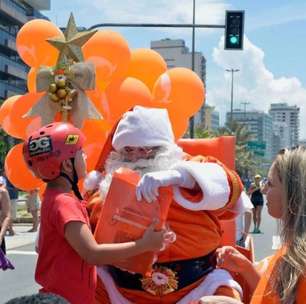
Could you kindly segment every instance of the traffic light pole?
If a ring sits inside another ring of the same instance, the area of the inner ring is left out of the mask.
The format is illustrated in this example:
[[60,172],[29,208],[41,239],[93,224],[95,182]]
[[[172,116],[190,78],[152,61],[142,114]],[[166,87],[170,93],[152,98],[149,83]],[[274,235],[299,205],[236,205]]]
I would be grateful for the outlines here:
[[[193,19],[192,36],[192,71],[196,70],[195,69],[195,57],[194,59],[195,52],[195,0],[193,0]],[[192,116],[189,121],[189,132],[190,138],[194,138],[194,116]]]
[[[221,25],[201,24],[195,24],[195,0],[193,0],[193,23],[191,24],[173,24],[165,23],[167,24],[157,23],[138,23],[140,24],[134,23],[102,23],[94,25],[87,29],[90,30],[95,29],[101,27],[146,27],[148,28],[155,27],[164,28],[162,27],[173,28],[192,28],[192,60],[191,64],[193,72],[195,69],[195,60],[194,56],[195,52],[195,29],[198,28],[225,28],[225,25]],[[191,117],[189,123],[189,128],[190,138],[194,138],[194,117]]]
[[234,77],[234,73],[239,71],[239,69],[235,69],[231,68],[233,69],[226,69],[227,72],[231,72],[231,96],[230,113],[230,124],[232,124],[233,120],[233,89]]
[[221,28],[225,28],[225,25],[221,25],[203,24],[178,24],[158,23],[100,23],[90,27],[87,29],[88,31],[94,29],[101,27],[145,27],[149,28],[153,27],[157,27],[164,28],[162,27],[173,28]]

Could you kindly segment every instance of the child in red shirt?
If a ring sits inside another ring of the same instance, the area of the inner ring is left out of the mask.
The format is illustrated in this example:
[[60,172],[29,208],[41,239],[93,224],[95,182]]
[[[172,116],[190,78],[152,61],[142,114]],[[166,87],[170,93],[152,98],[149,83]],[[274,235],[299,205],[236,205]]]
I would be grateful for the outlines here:
[[[97,244],[91,232],[86,208],[78,189],[78,179],[86,176],[86,165],[82,148],[84,137],[80,130],[67,123],[52,123],[34,132],[25,142],[23,151],[25,160],[35,175],[47,183],[41,207],[41,223],[38,246],[39,254],[36,268],[35,279],[42,287],[41,292],[51,292],[64,297],[72,304],[89,304],[93,302],[96,283],[96,274],[94,265],[110,264],[147,251],[157,251],[162,248],[166,235],[166,231],[155,232],[153,226],[148,229],[140,240],[125,243],[111,244]],[[72,189],[75,195],[71,194]]]

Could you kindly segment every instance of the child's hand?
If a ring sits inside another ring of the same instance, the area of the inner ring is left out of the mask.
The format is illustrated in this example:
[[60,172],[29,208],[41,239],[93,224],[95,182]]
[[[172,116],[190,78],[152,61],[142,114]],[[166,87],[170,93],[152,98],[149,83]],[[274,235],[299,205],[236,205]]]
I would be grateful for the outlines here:
[[167,235],[168,231],[165,229],[159,231],[155,231],[156,222],[153,222],[147,229],[144,234],[140,241],[141,245],[144,249],[144,251],[157,251],[161,250],[166,242]]
[[203,297],[199,300],[198,304],[243,304],[243,303],[235,299],[225,296],[207,296]]
[[237,250],[234,248],[230,246],[225,246],[220,248],[219,247],[216,251],[217,259],[217,267],[226,269],[230,271],[235,272],[241,273],[246,267],[250,262],[246,257]]

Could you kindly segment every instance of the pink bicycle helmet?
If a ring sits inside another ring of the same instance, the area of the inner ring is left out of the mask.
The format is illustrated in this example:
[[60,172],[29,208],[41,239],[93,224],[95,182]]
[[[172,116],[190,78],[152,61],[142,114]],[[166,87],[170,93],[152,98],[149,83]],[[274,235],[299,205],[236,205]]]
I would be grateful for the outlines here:
[[43,180],[48,181],[55,179],[61,174],[61,165],[64,160],[74,158],[77,151],[81,149],[85,139],[84,135],[79,129],[68,123],[58,122],[60,123],[52,123],[43,127],[32,133],[24,143],[23,150],[24,157],[28,165],[35,174],[37,176]]

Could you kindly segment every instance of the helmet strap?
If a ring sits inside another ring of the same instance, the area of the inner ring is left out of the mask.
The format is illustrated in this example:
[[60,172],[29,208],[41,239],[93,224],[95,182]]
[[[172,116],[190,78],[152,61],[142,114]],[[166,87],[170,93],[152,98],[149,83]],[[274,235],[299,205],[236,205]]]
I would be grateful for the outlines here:
[[73,169],[73,179],[70,178],[66,173],[62,172],[60,172],[60,176],[61,176],[67,179],[70,183],[72,187],[72,189],[75,195],[78,199],[83,200],[83,198],[79,190],[78,185],[78,176],[75,167],[75,159],[73,158],[69,159],[71,160]]

